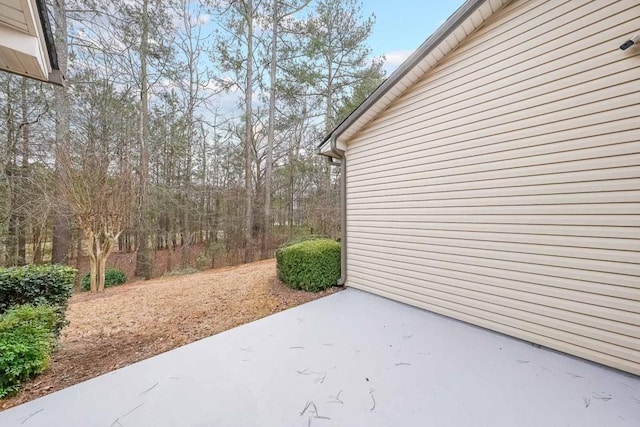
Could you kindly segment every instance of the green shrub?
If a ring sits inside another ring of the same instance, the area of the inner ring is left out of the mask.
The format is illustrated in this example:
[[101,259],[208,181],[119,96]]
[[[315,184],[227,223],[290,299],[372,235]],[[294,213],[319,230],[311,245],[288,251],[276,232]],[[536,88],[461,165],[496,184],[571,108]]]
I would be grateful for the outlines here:
[[[105,274],[105,288],[116,286],[125,283],[127,279],[125,274],[122,270],[115,268],[111,269],[106,269]],[[83,277],[81,281],[82,289],[86,291],[90,290],[90,273],[86,273]]]
[[196,270],[201,271],[206,269],[209,264],[209,257],[205,254],[204,253],[202,254],[196,258],[195,262],[195,266]]
[[316,238],[284,246],[276,251],[277,268],[278,278],[290,287],[307,291],[317,292],[335,285],[340,276],[340,243],[330,239]]
[[76,270],[70,267],[58,265],[30,265],[26,266],[0,269],[0,314],[15,306],[27,304],[36,305],[46,304],[59,307],[62,314],[66,310],[72,291]]
[[290,240],[285,243],[281,246],[278,248],[281,249],[300,243],[313,240],[320,240],[322,239],[327,240],[329,239],[325,236],[319,235],[306,235],[298,237],[297,237]]
[[30,265],[28,266],[0,269],[0,398],[17,390],[22,382],[42,372],[47,367],[61,329],[66,325],[65,312],[72,292],[76,269],[58,265]]
[[55,346],[57,333],[56,329],[61,321],[58,307],[46,305],[35,306],[29,305],[24,305],[10,309],[0,316],[0,398],[18,390],[21,383],[42,372],[48,367],[53,350]]

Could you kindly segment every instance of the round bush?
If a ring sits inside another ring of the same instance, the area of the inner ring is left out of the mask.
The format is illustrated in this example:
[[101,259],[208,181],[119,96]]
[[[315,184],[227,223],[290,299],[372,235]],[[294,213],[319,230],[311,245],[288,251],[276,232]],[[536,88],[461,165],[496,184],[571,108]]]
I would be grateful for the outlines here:
[[300,243],[312,240],[328,240],[327,236],[320,235],[316,235],[310,234],[312,235],[307,235],[294,238],[288,241],[281,246],[280,245],[280,249]]
[[[116,286],[125,283],[127,279],[125,274],[122,270],[115,268],[111,269],[106,269],[105,274],[105,288]],[[82,285],[82,289],[86,291],[90,290],[90,273],[87,273],[82,279],[81,283]]]
[[317,292],[335,285],[340,276],[340,243],[330,239],[313,239],[290,245],[286,245],[276,251],[277,268],[278,278],[290,287],[312,292]]
[[69,297],[71,297],[76,270],[70,267],[59,265],[28,265],[18,267],[0,268],[0,314],[15,306],[27,304],[35,305],[46,304],[55,305],[61,307],[62,313],[66,309]]
[[37,306],[23,305],[11,309],[0,315],[0,399],[17,391],[22,383],[36,375],[41,373],[48,367],[56,340],[56,329],[60,319],[57,307],[44,305]]

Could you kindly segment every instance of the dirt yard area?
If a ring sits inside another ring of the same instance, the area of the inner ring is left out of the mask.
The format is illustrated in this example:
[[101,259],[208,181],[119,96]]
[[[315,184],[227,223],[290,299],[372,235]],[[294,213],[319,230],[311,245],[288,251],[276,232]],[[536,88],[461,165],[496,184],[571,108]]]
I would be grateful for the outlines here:
[[137,282],[107,289],[101,294],[80,293],[72,297],[67,314],[70,324],[63,331],[60,349],[55,355],[49,370],[25,385],[17,395],[0,401],[0,410],[26,402],[102,374],[234,327],[335,292],[336,288],[316,294],[288,289],[276,277],[274,259],[239,266],[223,268],[184,276],[160,278],[146,282]]

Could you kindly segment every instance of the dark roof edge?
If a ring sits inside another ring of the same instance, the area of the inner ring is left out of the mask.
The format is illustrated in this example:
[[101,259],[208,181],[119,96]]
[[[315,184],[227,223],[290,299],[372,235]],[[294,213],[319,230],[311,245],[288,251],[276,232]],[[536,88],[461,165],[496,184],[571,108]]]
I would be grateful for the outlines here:
[[45,0],[36,0],[36,4],[47,49],[49,60],[53,71],[54,70],[59,71],[59,67],[55,45],[50,23],[49,18],[47,6]]
[[411,70],[452,33],[456,29],[479,7],[487,0],[467,0],[430,36],[420,45],[416,51],[412,54],[359,106],[326,136],[318,146],[318,149],[323,145],[332,137],[337,137],[358,119],[393,87]]

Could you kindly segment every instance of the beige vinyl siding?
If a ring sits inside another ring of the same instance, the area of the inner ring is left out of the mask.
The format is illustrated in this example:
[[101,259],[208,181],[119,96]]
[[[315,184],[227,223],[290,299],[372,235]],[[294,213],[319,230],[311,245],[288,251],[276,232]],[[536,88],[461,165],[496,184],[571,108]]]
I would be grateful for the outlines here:
[[640,50],[619,51],[618,46],[640,29],[640,5],[634,0],[583,1],[512,1],[488,21],[347,142],[347,285],[368,291],[637,374],[640,367]]

